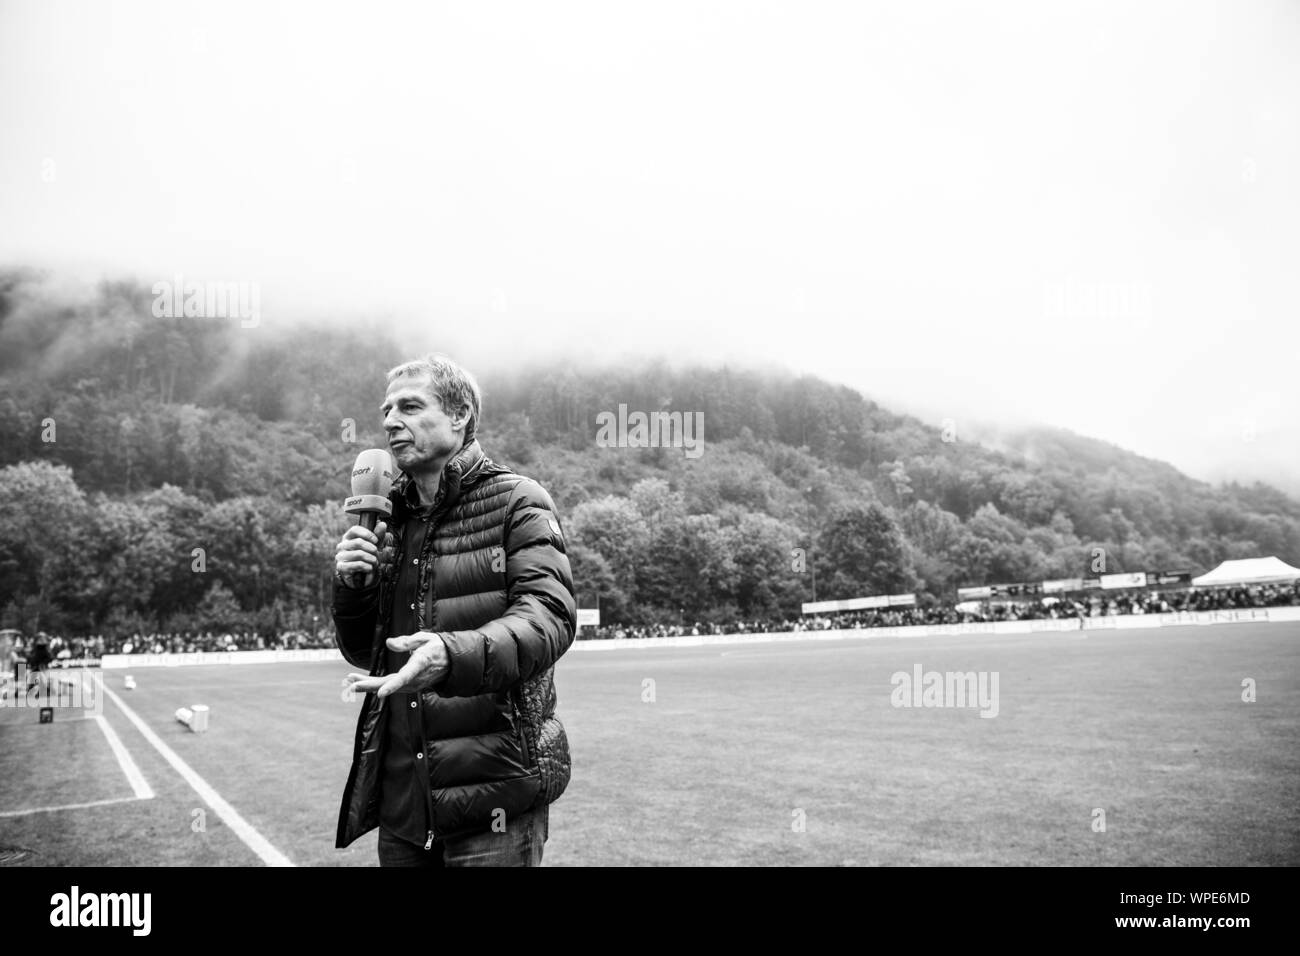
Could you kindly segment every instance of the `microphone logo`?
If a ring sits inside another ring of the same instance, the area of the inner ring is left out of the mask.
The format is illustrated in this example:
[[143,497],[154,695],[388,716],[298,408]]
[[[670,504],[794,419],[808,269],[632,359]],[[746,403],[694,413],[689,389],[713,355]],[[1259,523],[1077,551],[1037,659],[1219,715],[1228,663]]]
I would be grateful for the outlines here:
[[388,498],[396,473],[396,468],[388,451],[376,448],[363,451],[358,455],[351,474],[351,496],[344,502],[344,509],[347,513],[362,515],[369,513],[374,514],[372,520],[391,515],[391,503]]

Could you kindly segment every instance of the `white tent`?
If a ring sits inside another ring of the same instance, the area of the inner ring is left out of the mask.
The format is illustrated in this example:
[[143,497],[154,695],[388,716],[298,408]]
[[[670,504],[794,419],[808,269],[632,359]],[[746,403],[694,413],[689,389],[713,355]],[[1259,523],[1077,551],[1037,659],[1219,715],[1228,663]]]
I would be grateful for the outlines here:
[[1259,558],[1223,561],[1218,567],[1204,575],[1193,579],[1192,584],[1197,587],[1210,587],[1235,584],[1256,584],[1293,581],[1300,578],[1300,570],[1287,564],[1276,557]]

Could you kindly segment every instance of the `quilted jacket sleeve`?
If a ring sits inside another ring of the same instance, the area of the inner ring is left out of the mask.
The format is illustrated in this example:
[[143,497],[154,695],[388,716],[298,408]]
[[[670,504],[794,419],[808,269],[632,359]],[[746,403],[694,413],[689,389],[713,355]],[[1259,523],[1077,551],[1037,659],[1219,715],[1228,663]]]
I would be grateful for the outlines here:
[[380,589],[377,583],[365,588],[353,588],[343,583],[336,573],[334,580],[332,614],[336,631],[336,642],[345,660],[356,667],[370,671]]
[[499,691],[531,678],[552,666],[570,646],[576,633],[576,599],[563,535],[551,497],[537,482],[524,478],[514,489],[506,509],[504,538],[508,606],[505,614],[474,630],[440,632],[448,650],[451,666],[449,675],[437,686],[443,696],[470,696]]

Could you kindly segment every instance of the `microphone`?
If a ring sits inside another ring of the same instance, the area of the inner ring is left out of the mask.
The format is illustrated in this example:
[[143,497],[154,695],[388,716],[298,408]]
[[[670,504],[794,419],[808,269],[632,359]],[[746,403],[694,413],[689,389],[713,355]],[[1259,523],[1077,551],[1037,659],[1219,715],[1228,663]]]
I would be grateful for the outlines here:
[[[373,533],[381,518],[391,517],[392,506],[388,496],[396,475],[396,468],[388,451],[375,448],[363,451],[358,455],[352,471],[351,484],[352,496],[344,500],[345,513],[358,515],[358,525]],[[363,583],[357,579],[364,576],[354,575],[354,582]],[[381,540],[378,546],[384,546]]]

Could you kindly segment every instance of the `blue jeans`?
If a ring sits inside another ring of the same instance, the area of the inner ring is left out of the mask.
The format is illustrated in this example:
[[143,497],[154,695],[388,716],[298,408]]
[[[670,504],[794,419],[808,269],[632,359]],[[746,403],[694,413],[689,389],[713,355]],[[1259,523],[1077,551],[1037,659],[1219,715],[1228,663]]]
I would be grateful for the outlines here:
[[548,836],[548,805],[507,819],[504,832],[486,831],[444,841],[436,839],[429,850],[401,839],[381,828],[378,839],[378,854],[380,867],[508,867],[541,866],[544,843]]

